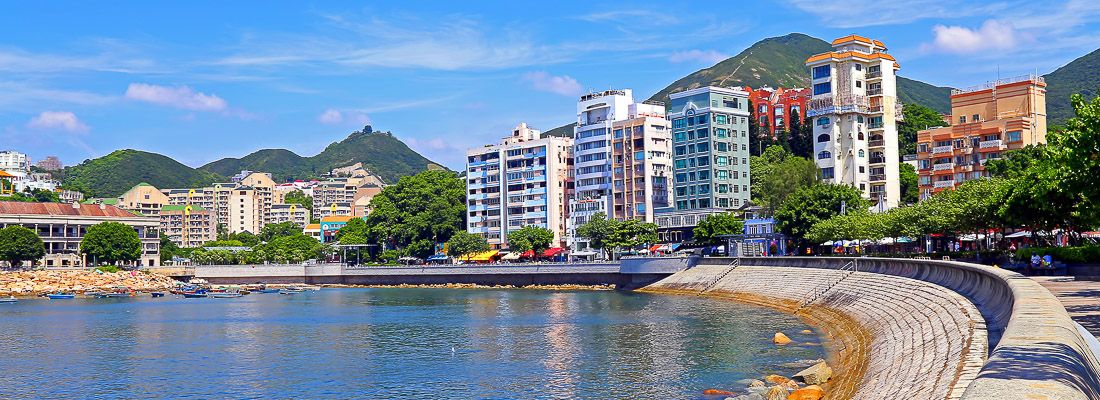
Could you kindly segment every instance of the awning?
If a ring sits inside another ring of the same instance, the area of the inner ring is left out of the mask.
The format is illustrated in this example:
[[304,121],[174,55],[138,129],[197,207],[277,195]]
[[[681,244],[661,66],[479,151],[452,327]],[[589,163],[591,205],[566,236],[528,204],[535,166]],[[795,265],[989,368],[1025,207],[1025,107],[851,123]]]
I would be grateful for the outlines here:
[[484,252],[468,255],[462,259],[467,261],[484,262],[490,261],[499,254],[499,250],[492,250]]
[[591,251],[578,251],[570,253],[575,257],[587,257],[594,256],[598,253]]
[[520,257],[525,258],[531,258],[534,254],[533,250],[528,250],[524,252],[523,252]]
[[502,258],[502,260],[517,260],[521,258],[522,253],[518,252],[512,252],[505,254]]
[[656,252],[661,250],[662,245],[657,244],[659,245],[654,245],[649,248],[649,252]]
[[1010,234],[1007,235],[1004,237],[1009,238],[1013,238],[1030,237],[1032,233],[1029,231],[1020,231]]
[[566,249],[560,247],[556,247],[554,248],[550,248],[544,251],[542,255],[542,257],[554,257],[561,253],[565,251]]
[[448,256],[446,255],[439,254],[435,255],[432,255],[425,260],[430,261],[438,261],[447,260]]

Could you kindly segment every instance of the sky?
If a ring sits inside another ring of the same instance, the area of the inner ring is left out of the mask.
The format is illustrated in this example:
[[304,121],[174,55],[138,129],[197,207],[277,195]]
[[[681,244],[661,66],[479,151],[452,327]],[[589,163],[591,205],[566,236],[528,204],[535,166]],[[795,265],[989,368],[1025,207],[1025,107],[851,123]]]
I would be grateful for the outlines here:
[[366,125],[393,133],[423,155],[452,169],[463,169],[465,149],[496,142],[522,121],[544,131],[576,120],[575,97],[589,90],[630,88],[641,101],[675,80],[731,56],[761,39],[799,32],[827,40],[854,33],[884,41],[902,66],[901,75],[941,86],[966,87],[1002,77],[1049,72],[1100,47],[1100,0],[1012,1],[931,1],[797,0],[745,2],[714,1],[602,2],[560,0],[551,2],[495,1],[466,2],[208,1],[19,2],[6,4],[0,16],[0,149],[22,150],[36,160],[55,154],[68,166],[124,148],[157,152],[194,167],[225,157],[241,157],[262,148],[285,148],[308,157]]

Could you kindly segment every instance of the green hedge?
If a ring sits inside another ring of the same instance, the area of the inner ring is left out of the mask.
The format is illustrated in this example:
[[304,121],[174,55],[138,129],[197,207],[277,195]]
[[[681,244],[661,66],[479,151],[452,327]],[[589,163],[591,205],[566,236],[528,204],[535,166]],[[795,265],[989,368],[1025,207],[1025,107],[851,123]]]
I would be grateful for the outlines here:
[[1032,254],[1045,255],[1051,255],[1054,261],[1074,264],[1087,263],[1095,263],[1100,262],[1100,245],[1087,245],[1089,246],[1069,247],[1045,247],[1023,248],[1016,251],[1017,258],[1023,260],[1029,260]]

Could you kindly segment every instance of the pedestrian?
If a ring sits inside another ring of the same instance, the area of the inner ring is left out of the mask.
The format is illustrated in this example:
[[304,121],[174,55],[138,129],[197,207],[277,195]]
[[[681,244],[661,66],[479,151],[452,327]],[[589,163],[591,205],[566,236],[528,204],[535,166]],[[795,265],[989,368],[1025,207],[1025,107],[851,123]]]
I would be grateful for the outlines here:
[[1052,256],[1046,253],[1043,257],[1043,264],[1045,268],[1054,269]]
[[1040,257],[1037,253],[1033,253],[1031,257],[1029,267],[1027,271],[1025,271],[1025,275],[1030,274],[1030,270],[1038,268],[1040,263]]

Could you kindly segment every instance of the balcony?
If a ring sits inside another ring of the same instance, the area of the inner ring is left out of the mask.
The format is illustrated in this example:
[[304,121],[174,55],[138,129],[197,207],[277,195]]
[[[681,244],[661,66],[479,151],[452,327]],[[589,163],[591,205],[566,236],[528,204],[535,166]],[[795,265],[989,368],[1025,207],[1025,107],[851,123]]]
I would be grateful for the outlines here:
[[829,114],[860,113],[866,113],[868,109],[868,101],[866,96],[852,95],[844,96],[833,96],[811,99],[808,105],[807,117],[814,117]]
[[871,157],[870,160],[870,164],[881,164],[885,163],[885,158],[883,157]]
[[878,140],[870,140],[869,143],[869,147],[883,147],[884,145],[884,140],[880,139]]
[[882,90],[881,88],[877,88],[875,89],[868,89],[867,91],[867,95],[870,96],[877,96],[882,95]]
[[997,140],[993,140],[981,141],[979,144],[979,149],[982,150],[990,149],[1001,150],[1005,148],[1003,141],[999,139]]
[[953,152],[955,148],[951,145],[947,145],[945,146],[937,146],[932,148],[932,154],[949,153]]
[[881,70],[879,71],[875,71],[869,72],[866,74],[866,78],[869,79],[877,79],[882,77],[882,73]]
[[950,163],[942,163],[933,165],[933,171],[953,170],[956,164],[948,162]]
[[872,182],[885,181],[886,179],[885,174],[873,174],[871,175],[870,176],[870,181]]
[[936,181],[933,183],[933,187],[938,189],[941,188],[952,188],[956,185],[954,180],[943,180],[941,181]]
[[869,122],[868,125],[868,129],[872,130],[879,129],[883,129],[884,125],[883,122]]

